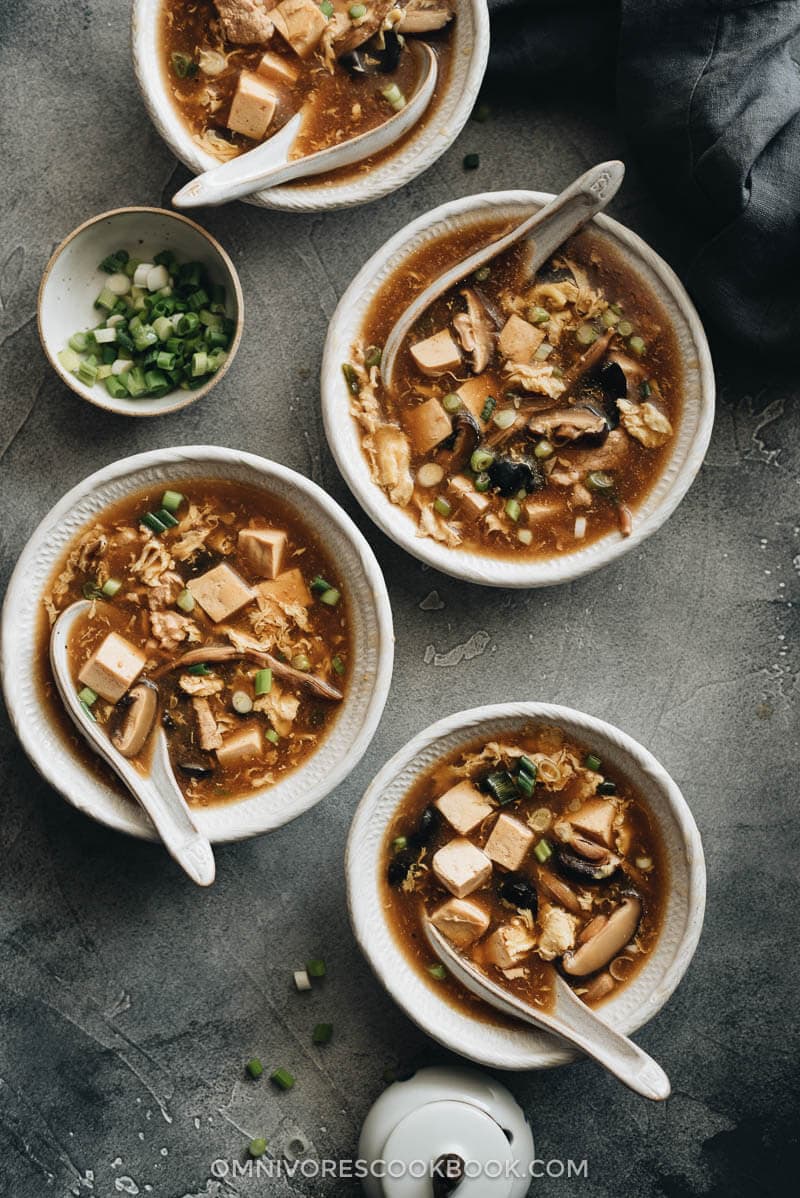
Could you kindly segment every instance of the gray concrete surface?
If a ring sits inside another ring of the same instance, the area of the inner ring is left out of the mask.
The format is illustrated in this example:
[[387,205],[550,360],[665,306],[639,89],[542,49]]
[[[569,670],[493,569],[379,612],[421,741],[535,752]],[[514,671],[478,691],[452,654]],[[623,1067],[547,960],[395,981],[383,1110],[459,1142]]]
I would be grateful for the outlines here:
[[[619,565],[567,587],[533,594],[482,592],[427,571],[371,529],[337,474],[323,438],[316,381],[327,320],[362,259],[412,216],[463,191],[524,185],[556,189],[595,160],[625,153],[609,108],[550,99],[525,108],[501,103],[489,124],[470,124],[449,154],[401,194],[362,210],[304,218],[235,206],[203,216],[237,261],[248,302],[247,328],[235,368],[207,402],[160,421],[127,422],[85,406],[62,387],[39,351],[34,317],[37,282],[54,243],[87,216],[123,203],[163,203],[186,177],[153,131],[136,93],[128,58],[128,4],[120,0],[7,0],[2,6],[3,231],[0,240],[0,539],[4,582],[34,524],[70,485],[111,459],[158,445],[200,441],[246,447],[306,472],[331,491],[370,538],[388,578],[398,633],[395,682],[383,723],[361,767],[312,814],[271,836],[218,852],[219,881],[209,894],[190,887],[159,851],[90,825],[35,776],[4,719],[0,728],[0,1194],[13,1198],[140,1194],[169,1198],[356,1194],[356,1185],[212,1179],[212,1161],[240,1159],[250,1135],[263,1134],[276,1152],[300,1132],[320,1157],[349,1156],[386,1064],[440,1055],[380,990],[352,941],[345,910],[341,858],[352,809],[376,768],[414,732],[440,714],[479,702],[531,696],[573,704],[616,722],[653,749],[683,787],[705,838],[710,900],[700,951],[677,995],[639,1037],[674,1079],[674,1097],[660,1108],[636,1099],[590,1064],[506,1079],[533,1121],[542,1159],[588,1161],[588,1179],[539,1181],[532,1193],[601,1196],[777,1194],[794,1148],[796,1099],[797,787],[797,673],[798,507],[797,380],[719,352],[720,412],[707,463],[670,525]],[[613,211],[681,267],[682,230],[659,215],[632,170]],[[297,1074],[297,1088],[285,1095],[243,1079],[242,1065],[254,1053]],[[290,970],[313,953],[325,954],[330,977],[311,997],[292,993]],[[335,1041],[322,1052],[309,1046],[309,1026],[325,1018],[335,1022]],[[470,643],[480,654],[437,666],[427,647],[444,656]],[[476,149],[481,169],[465,175],[461,157]],[[439,611],[419,607],[434,588],[444,602]]]

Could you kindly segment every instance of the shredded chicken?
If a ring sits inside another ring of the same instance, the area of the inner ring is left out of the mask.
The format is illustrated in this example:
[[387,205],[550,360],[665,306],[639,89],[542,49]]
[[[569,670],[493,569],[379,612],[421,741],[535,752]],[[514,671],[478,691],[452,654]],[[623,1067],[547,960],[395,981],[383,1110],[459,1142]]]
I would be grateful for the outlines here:
[[364,439],[364,446],[369,459],[373,478],[381,487],[385,488],[391,501],[402,506],[407,506],[413,495],[414,486],[410,468],[411,460],[411,452],[408,438],[400,428],[390,425],[381,425],[369,436]]
[[207,538],[220,522],[220,517],[208,504],[199,507],[193,503],[189,507],[188,513],[181,522],[181,535],[172,543],[172,551],[174,558],[180,561],[186,560],[204,547]]
[[137,558],[132,563],[130,567],[131,573],[138,577],[147,587],[155,587],[160,583],[162,575],[173,567],[174,563],[169,552],[161,541],[152,535],[148,535]]
[[199,743],[201,748],[206,751],[211,751],[221,748],[223,741],[207,698],[201,697],[194,697],[192,701]]
[[560,907],[545,907],[539,914],[540,933],[537,949],[539,956],[548,961],[560,956],[574,946],[576,931],[576,917]]
[[452,548],[457,547],[462,541],[462,536],[456,527],[441,516],[435,510],[432,503],[421,503],[419,507],[420,511],[417,536],[428,536],[447,545]]
[[565,383],[554,374],[554,368],[544,363],[527,364],[515,362],[509,362],[504,365],[503,374],[506,382],[511,386],[518,386],[529,392],[545,395],[554,400],[559,398],[565,392]]
[[192,696],[209,697],[222,692],[226,688],[223,680],[216,677],[182,674],[179,679],[179,685],[184,692]]
[[155,611],[150,613],[150,626],[152,635],[157,642],[160,649],[169,652],[175,650],[181,642],[196,643],[201,640],[201,633],[196,623],[188,617],[177,612],[171,611]]
[[621,422],[628,433],[647,448],[656,448],[665,444],[673,434],[673,428],[667,416],[658,408],[648,401],[638,404],[626,399],[618,399],[617,404],[620,414]]
[[255,699],[254,710],[265,713],[278,735],[283,737],[289,735],[300,706],[300,701],[298,697],[287,692],[274,683],[270,692]]

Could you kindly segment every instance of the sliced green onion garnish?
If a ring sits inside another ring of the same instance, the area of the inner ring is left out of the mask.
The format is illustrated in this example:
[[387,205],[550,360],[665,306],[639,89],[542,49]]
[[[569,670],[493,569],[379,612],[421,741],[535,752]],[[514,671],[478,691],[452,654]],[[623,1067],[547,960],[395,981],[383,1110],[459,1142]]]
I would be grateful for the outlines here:
[[271,668],[264,668],[257,671],[254,678],[254,692],[257,697],[271,692],[273,677]]
[[335,673],[340,676],[344,675],[346,668],[344,662],[340,656],[337,655],[333,657],[331,664],[334,672]]
[[91,707],[96,702],[98,697],[97,693],[88,686],[84,686],[78,693],[78,700],[87,707]]
[[534,359],[538,361],[545,361],[552,353],[554,349],[553,345],[546,341],[543,341],[537,348],[534,353]]
[[255,1080],[263,1074],[263,1065],[260,1059],[256,1058],[252,1058],[246,1065],[246,1072]]
[[312,959],[307,962],[306,967],[309,976],[315,978],[321,978],[325,976],[326,972],[326,968],[324,960],[320,959]]
[[605,779],[599,783],[596,789],[596,792],[601,795],[611,795],[616,793],[616,785],[611,779]]
[[531,797],[534,791],[535,785],[535,779],[524,771],[520,771],[517,776],[517,786],[527,797]]
[[97,719],[89,706],[85,703],[81,701],[80,704],[81,707],[84,712],[91,721],[96,723]]
[[233,708],[238,714],[243,715],[250,713],[253,708],[253,700],[247,692],[242,690],[237,690],[232,693],[231,701]]
[[277,732],[272,728],[268,728],[265,734],[267,740],[274,745],[278,744],[280,739]]
[[206,663],[197,663],[188,666],[187,673],[194,676],[207,676],[213,672]]
[[102,585],[101,590],[103,595],[109,598],[113,598],[120,590],[122,586],[122,582],[118,579],[110,578]]
[[171,512],[164,508],[160,508],[156,514],[156,518],[162,522],[166,528],[176,527],[179,522]]
[[90,600],[95,600],[101,598],[103,594],[102,589],[94,582],[87,581],[82,586],[82,593],[84,598]]
[[428,965],[427,970],[434,979],[438,981],[444,981],[447,977],[447,969],[440,963]]
[[296,1082],[294,1078],[285,1068],[279,1068],[270,1075],[270,1080],[280,1089],[286,1091],[292,1088]]
[[381,94],[394,111],[400,111],[406,106],[406,99],[396,82],[393,82],[385,88],[381,89]]
[[451,514],[452,510],[451,504],[443,497],[439,496],[434,502],[433,506],[435,511],[444,518],[448,518]]
[[195,601],[194,597],[189,590],[184,588],[177,597],[176,604],[181,610],[187,614],[194,610],[195,605]]
[[491,466],[494,460],[494,455],[490,450],[480,449],[476,449],[472,454],[470,460],[471,469],[476,473],[484,472]]
[[491,277],[491,269],[487,264],[477,270],[475,273],[475,278],[477,282],[485,282]]
[[248,1153],[251,1158],[258,1158],[263,1157],[267,1150],[267,1144],[265,1138],[256,1138],[250,1141],[248,1148]]
[[496,427],[502,430],[508,430],[517,418],[517,412],[512,408],[508,408],[494,413],[493,422]]
[[537,860],[540,864],[544,864],[549,859],[552,854],[552,849],[549,843],[546,839],[541,839],[534,848],[534,854]]
[[633,326],[628,320],[621,320],[617,326],[618,333],[623,337],[629,337],[633,331]]
[[180,78],[192,78],[197,74],[198,66],[190,57],[185,54],[178,52],[171,53],[171,63],[174,73]]
[[514,498],[511,498],[506,501],[505,508],[505,513],[511,520],[515,522],[519,520],[521,513],[521,506],[518,500]]
[[290,663],[293,668],[302,672],[307,672],[311,667],[311,663],[309,657],[305,654],[301,653],[293,656]]
[[364,355],[364,360],[366,367],[371,368],[380,365],[382,358],[382,349],[378,346],[373,345],[366,348]]
[[553,455],[554,451],[554,447],[550,441],[543,437],[541,440],[537,442],[534,448],[534,456],[541,460],[547,459]]
[[584,762],[585,768],[593,772],[598,772],[601,766],[601,759],[594,754],[590,753],[585,758]]
[[489,421],[496,405],[496,399],[490,395],[485,402],[481,412],[481,418],[485,423]]
[[449,414],[454,414],[460,410],[462,406],[462,402],[457,393],[452,392],[445,395],[442,400],[442,405]]
[[597,470],[589,473],[586,477],[586,484],[589,489],[599,494],[611,494],[614,490],[614,479],[610,474],[604,471]]
[[646,400],[650,398],[653,389],[651,382],[647,380],[643,380],[639,386],[639,392],[641,400]]
[[474,486],[476,490],[481,493],[487,492],[490,488],[491,484],[490,476],[484,472],[479,472],[474,479]]
[[319,1045],[329,1043],[332,1037],[333,1027],[332,1023],[322,1023],[315,1025],[312,1034],[312,1043]]
[[526,773],[535,779],[538,773],[538,768],[535,762],[527,756],[523,755],[518,762],[519,771]]
[[332,0],[322,0],[319,6],[322,13],[328,18],[333,16],[335,9]]
[[531,323],[538,324],[547,323],[550,319],[550,312],[546,309],[540,306],[534,306],[528,310],[528,318]]
[[342,364],[342,372],[349,390],[354,395],[358,395],[360,391],[360,385],[358,375],[354,367],[349,363]]
[[639,336],[632,336],[628,342],[630,349],[638,355],[644,354],[646,347],[644,340]]
[[498,770],[491,773],[486,777],[484,786],[501,806],[518,799],[518,793],[514,779],[507,770]]
[[367,10],[364,4],[357,3],[350,6],[348,11],[349,15],[352,20],[358,20],[366,15]]
[[404,835],[395,837],[392,843],[392,851],[395,853],[401,852],[408,847],[408,838]]
[[324,591],[320,596],[320,601],[328,606],[332,607],[337,605],[341,597],[340,591],[337,589],[332,587]]
[[319,575],[314,577],[309,585],[311,590],[318,593],[323,593],[331,588],[331,584],[323,577]]
[[597,339],[599,334],[596,328],[591,323],[583,323],[578,328],[576,332],[576,337],[580,345],[588,346],[594,343]]
[[155,534],[159,535],[165,532],[167,527],[154,513],[145,513],[140,519],[140,523],[144,525]]

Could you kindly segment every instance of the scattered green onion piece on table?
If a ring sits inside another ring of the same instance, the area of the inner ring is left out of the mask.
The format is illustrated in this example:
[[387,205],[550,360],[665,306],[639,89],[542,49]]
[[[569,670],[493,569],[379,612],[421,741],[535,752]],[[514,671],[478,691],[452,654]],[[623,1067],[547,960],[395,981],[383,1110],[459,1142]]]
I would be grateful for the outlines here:
[[333,1025],[330,1023],[321,1023],[314,1026],[312,1034],[312,1044],[319,1045],[329,1043],[332,1037],[333,1031]]
[[546,839],[541,839],[534,848],[534,854],[537,860],[540,864],[544,864],[552,855],[552,849],[549,843]]
[[84,686],[78,693],[78,700],[87,707],[91,707],[96,702],[98,697],[97,693],[88,686]]
[[254,692],[257,697],[271,692],[273,677],[271,668],[262,668],[257,671],[254,678]]
[[212,671],[207,664],[202,662],[191,665],[187,667],[187,673],[188,673],[194,676],[206,676],[211,675]]
[[602,764],[601,759],[594,754],[590,753],[586,757],[584,761],[585,768],[593,772],[598,772]]
[[323,978],[326,974],[326,968],[324,960],[320,959],[312,959],[307,962],[306,968],[310,977],[315,978]]
[[435,511],[441,516],[446,519],[451,515],[452,509],[451,504],[443,497],[439,495],[434,502],[433,506]]
[[436,981],[444,981],[447,977],[447,970],[440,962],[426,967],[429,973]]
[[103,595],[108,598],[113,598],[119,592],[122,587],[122,583],[119,579],[110,578],[102,585],[101,590]]
[[270,1080],[281,1090],[287,1091],[293,1087],[295,1083],[294,1077],[285,1068],[279,1068],[270,1075]]
[[252,1079],[258,1079],[263,1073],[263,1065],[260,1059],[256,1058],[252,1058],[246,1065],[246,1070]]
[[250,1157],[255,1159],[263,1157],[267,1150],[267,1144],[265,1139],[261,1138],[256,1138],[250,1141],[248,1148],[248,1152]]
[[476,153],[470,153],[465,155],[463,161],[463,168],[466,170],[474,170],[478,168],[480,164],[480,156]]
[[195,606],[195,601],[194,597],[188,589],[184,588],[179,594],[176,601],[178,608],[187,614],[193,611]]

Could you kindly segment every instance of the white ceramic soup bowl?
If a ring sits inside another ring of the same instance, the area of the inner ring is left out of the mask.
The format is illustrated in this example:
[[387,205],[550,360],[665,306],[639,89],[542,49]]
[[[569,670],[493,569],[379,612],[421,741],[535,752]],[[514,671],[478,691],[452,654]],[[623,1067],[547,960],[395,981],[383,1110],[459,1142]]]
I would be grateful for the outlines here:
[[[400,188],[431,166],[456,139],[474,107],[486,68],[489,49],[489,20],[486,0],[457,0],[457,16],[452,30],[453,51],[449,76],[430,119],[367,171],[349,174],[333,180],[290,183],[254,194],[246,201],[263,207],[300,212],[331,210],[358,205],[380,198]],[[135,74],[151,121],[177,158],[196,175],[217,165],[219,160],[200,147],[172,102],[160,45],[159,30],[161,7],[170,0],[134,0],[132,16],[132,49]]]
[[3,609],[0,647],[4,695],[13,726],[29,758],[40,774],[74,806],[103,824],[141,838],[155,839],[153,828],[137,804],[93,774],[60,735],[41,696],[37,658],[40,598],[55,565],[76,533],[111,504],[151,484],[189,484],[192,479],[224,479],[258,486],[292,506],[330,554],[344,578],[355,664],[337,717],[317,751],[303,764],[274,785],[244,798],[194,811],[199,829],[214,843],[242,839],[280,827],[315,805],[347,776],[363,755],[379,722],[391,681],[394,643],[391,610],[384,579],[372,551],[350,518],[321,488],[293,470],[255,455],[226,448],[194,446],[154,450],[118,461],[98,471],[69,491],[41,521],[22,553],[10,580]]
[[[127,416],[155,416],[181,409],[204,397],[224,377],[238,349],[243,329],[244,300],[238,275],[232,261],[219,242],[194,221],[171,211],[146,207],[125,207],[100,214],[84,222],[61,242],[49,260],[39,288],[37,313],[39,336],[47,358],[64,383],[85,400],[104,409]],[[131,398],[112,398],[101,381],[89,386],[64,367],[58,357],[73,333],[97,326],[106,315],[93,306],[107,276],[100,271],[98,263],[118,249],[125,249],[133,257],[148,261],[161,250],[173,250],[179,262],[198,261],[206,267],[213,282],[225,286],[227,315],[237,322],[225,362],[202,386],[194,390],[174,389],[159,397]]]
[[340,470],[357,500],[380,529],[416,558],[443,572],[467,581],[489,586],[527,588],[565,583],[612,562],[642,543],[665,522],[685,495],[704,459],[713,426],[715,395],[714,375],[708,344],[697,312],[675,273],[641,238],[613,219],[601,214],[593,223],[658,296],[675,330],[684,379],[684,399],[682,416],[665,469],[634,514],[634,532],[626,538],[614,531],[574,552],[544,558],[491,556],[449,547],[417,534],[416,522],[373,482],[361,445],[359,427],[350,412],[350,396],[342,372],[377,293],[417,250],[457,230],[495,218],[521,221],[554,197],[544,192],[512,191],[477,194],[441,205],[402,228],[369,259],[342,296],[329,327],[322,364],[321,393],[326,436]]
[[452,1051],[491,1067],[519,1070],[545,1068],[571,1062],[578,1054],[555,1038],[521,1023],[513,1029],[489,1024],[449,1004],[409,960],[391,928],[383,896],[385,831],[405,795],[432,765],[480,739],[506,738],[534,725],[556,725],[576,741],[587,746],[627,778],[647,804],[662,835],[670,876],[663,925],[656,946],[633,980],[597,1008],[604,1019],[625,1035],[636,1031],[660,1010],[682,979],[697,946],[703,922],[706,884],[705,865],[699,833],[691,812],[675,782],[650,753],[630,736],[602,720],[569,708],[542,703],[524,702],[486,706],[460,712],[435,723],[408,742],[378,773],[357,808],[349,834],[346,856],[348,905],[355,936],[380,982],[406,1013],[424,1031]]

